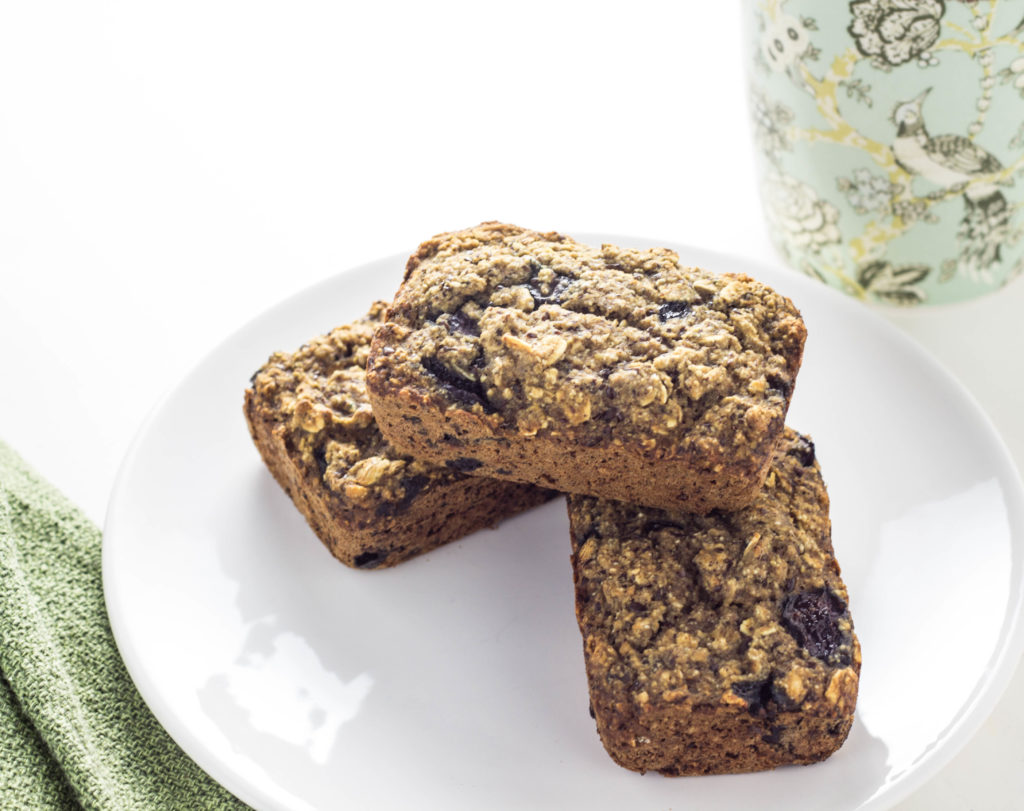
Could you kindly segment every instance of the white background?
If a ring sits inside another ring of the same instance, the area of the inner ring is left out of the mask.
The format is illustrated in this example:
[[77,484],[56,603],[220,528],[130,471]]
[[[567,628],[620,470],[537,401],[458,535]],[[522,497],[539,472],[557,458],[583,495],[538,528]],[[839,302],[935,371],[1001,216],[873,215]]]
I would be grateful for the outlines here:
[[[99,523],[121,458],[149,408],[209,350],[247,320],[287,295],[346,268],[410,248],[434,233],[494,218],[544,230],[617,233],[681,242],[774,262],[755,194],[737,3],[461,2],[430,3],[0,2],[0,435]],[[979,400],[1024,468],[1024,341],[1020,327],[1024,281],[969,305],[887,315],[938,356]],[[998,709],[952,764],[900,808],[919,810],[1017,808],[1024,789],[1024,674],[1019,671]],[[941,678],[941,662],[922,663],[921,679]]]

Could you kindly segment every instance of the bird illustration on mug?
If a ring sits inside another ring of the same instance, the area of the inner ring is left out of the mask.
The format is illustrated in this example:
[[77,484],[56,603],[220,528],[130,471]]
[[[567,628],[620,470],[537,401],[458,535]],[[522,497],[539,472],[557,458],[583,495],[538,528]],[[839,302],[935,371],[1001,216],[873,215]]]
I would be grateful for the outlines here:
[[965,211],[957,233],[963,244],[960,259],[960,266],[972,276],[983,277],[987,268],[1001,259],[1001,247],[1009,234],[1010,208],[998,185],[1012,185],[1012,180],[994,180],[1004,166],[995,156],[978,145],[969,137],[956,134],[931,135],[926,128],[922,107],[932,89],[928,88],[911,100],[899,103],[895,108],[891,117],[898,130],[891,148],[897,164],[909,174],[919,176],[944,189],[963,192]]

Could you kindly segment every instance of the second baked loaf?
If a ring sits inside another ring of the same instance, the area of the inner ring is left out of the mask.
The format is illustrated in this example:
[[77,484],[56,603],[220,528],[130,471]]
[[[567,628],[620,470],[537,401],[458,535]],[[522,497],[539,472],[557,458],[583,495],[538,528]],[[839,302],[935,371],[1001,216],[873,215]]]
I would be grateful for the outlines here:
[[408,262],[404,281],[371,348],[367,374],[368,391],[381,431],[398,449],[422,459],[456,465],[474,474],[542,484],[556,489],[702,513],[747,504],[756,494],[780,436],[801,361],[806,329],[792,302],[751,278],[684,267],[674,251],[587,247],[557,233],[539,233],[499,222],[438,236],[424,243]]
[[253,439],[268,468],[333,555],[349,566],[366,569],[388,567],[550,499],[553,493],[531,485],[467,476],[456,465],[440,466],[410,458],[395,451],[379,432],[365,392],[365,363],[371,337],[383,318],[386,304],[377,301],[366,317],[317,337],[291,353],[277,352],[257,371],[245,393],[245,415]]
[[759,497],[744,509],[701,517],[579,496],[569,496],[577,616],[582,636],[592,709],[600,736],[612,759],[628,769],[678,775],[742,772],[820,761],[839,749],[851,727],[859,685],[860,651],[831,542],[828,498],[811,441],[788,429]]

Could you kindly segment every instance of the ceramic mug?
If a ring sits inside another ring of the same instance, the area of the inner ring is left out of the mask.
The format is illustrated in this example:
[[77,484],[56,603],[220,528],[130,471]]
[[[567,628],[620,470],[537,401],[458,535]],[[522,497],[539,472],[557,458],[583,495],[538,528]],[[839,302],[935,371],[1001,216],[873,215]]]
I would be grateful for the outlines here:
[[867,0],[825,3],[808,0],[743,0],[752,117],[761,196],[773,243],[788,264],[867,301],[904,305],[958,302],[999,289],[1024,271],[1024,3],[1007,0]]

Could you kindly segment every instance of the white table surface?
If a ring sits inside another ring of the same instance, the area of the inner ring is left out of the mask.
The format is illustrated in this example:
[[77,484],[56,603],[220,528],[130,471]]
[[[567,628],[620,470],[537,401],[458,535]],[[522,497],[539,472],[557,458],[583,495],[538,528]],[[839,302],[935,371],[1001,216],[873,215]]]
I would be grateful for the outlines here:
[[[606,232],[677,241],[775,263],[754,191],[736,3],[477,3],[444,1],[429,3],[10,3],[0,6],[0,387],[0,435],[100,524],[121,458],[149,408],[222,338],[281,298],[346,268],[413,247],[426,236],[492,219],[567,232]],[[965,305],[926,311],[886,311],[887,316],[937,356],[977,398],[1024,470],[1024,280],[997,295]],[[904,811],[1020,808],[1024,785],[1024,669],[1019,668],[1002,701],[978,733],[940,774],[898,807]]]

